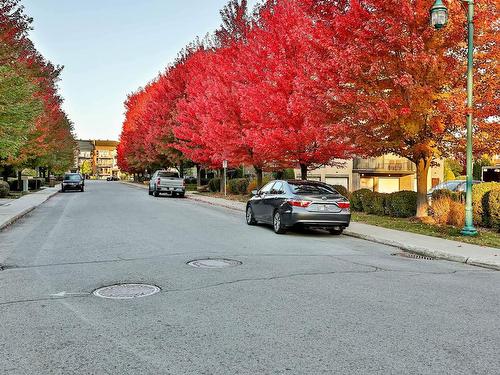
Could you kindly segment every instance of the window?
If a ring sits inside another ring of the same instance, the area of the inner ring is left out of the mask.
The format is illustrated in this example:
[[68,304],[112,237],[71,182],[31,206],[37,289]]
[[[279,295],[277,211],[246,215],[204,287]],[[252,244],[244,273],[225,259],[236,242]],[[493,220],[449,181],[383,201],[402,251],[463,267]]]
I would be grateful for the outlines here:
[[303,182],[303,183],[296,182],[294,183],[288,183],[291,189],[293,194],[302,195],[318,195],[333,194],[338,195],[339,193],[334,189],[326,184],[312,183]]
[[272,188],[275,183],[274,181],[273,181],[264,186],[264,187],[260,189],[259,193],[263,194],[267,194],[271,192]]
[[159,172],[158,175],[158,177],[171,178],[179,178],[179,174],[176,172]]
[[79,174],[68,174],[64,176],[64,180],[69,181],[67,180],[72,181],[79,181],[81,178]]
[[284,189],[283,182],[279,181],[275,183],[271,191],[271,194],[276,194],[276,195],[280,194],[284,194]]

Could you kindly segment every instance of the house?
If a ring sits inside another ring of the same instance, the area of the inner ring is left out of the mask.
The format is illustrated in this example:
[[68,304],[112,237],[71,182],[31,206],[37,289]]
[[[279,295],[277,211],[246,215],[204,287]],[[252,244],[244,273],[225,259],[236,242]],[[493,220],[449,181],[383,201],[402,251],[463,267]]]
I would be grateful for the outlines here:
[[74,171],[82,171],[82,166],[85,161],[91,162],[92,170],[91,176],[98,179],[105,179],[109,177],[119,177],[121,172],[120,171],[117,164],[117,149],[118,142],[110,140],[77,140],[77,149],[75,155]]
[[[416,168],[415,164],[407,159],[392,154],[388,154],[375,158],[356,158],[348,160],[338,160],[339,166],[332,167],[330,166],[323,167],[309,172],[307,179],[321,181],[333,185],[341,185],[352,191],[363,188],[367,188],[373,191],[387,193],[404,190],[411,190],[416,191]],[[431,167],[429,171],[428,182],[428,189],[432,188],[444,180],[444,162],[438,161],[437,165]],[[300,178],[300,170],[295,170],[296,176]]]
[[96,178],[101,179],[105,179],[109,177],[118,177],[120,172],[117,163],[117,150],[118,142],[109,140],[94,140],[93,143],[94,147],[92,155],[93,163],[92,162],[93,170],[93,174]]

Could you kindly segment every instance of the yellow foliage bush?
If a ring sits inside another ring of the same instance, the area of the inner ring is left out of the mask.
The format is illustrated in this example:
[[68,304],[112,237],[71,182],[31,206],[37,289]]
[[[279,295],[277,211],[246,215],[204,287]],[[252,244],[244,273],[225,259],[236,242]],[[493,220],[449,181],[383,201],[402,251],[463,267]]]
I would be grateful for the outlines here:
[[463,227],[465,223],[465,206],[462,202],[451,201],[450,209],[448,217],[448,224],[457,227]]
[[446,225],[448,222],[452,201],[449,197],[444,196],[432,201],[432,216],[437,224]]

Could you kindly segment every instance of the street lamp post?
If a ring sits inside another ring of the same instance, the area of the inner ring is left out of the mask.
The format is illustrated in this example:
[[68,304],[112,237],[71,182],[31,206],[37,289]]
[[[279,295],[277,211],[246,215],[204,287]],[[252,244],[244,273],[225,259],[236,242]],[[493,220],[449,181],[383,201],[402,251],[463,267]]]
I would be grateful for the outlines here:
[[[472,195],[473,166],[472,143],[472,134],[473,130],[472,125],[473,99],[473,51],[474,47],[473,43],[474,27],[473,21],[474,13],[474,0],[461,0],[467,3],[468,7],[467,21],[468,27],[468,44],[467,91],[467,157],[466,168],[467,172],[466,183],[466,196],[465,219],[465,225],[461,232],[464,236],[474,236],[478,234],[473,224]],[[431,19],[431,24],[435,29],[440,29],[446,25],[448,18],[448,10],[441,0],[436,0],[430,11]]]

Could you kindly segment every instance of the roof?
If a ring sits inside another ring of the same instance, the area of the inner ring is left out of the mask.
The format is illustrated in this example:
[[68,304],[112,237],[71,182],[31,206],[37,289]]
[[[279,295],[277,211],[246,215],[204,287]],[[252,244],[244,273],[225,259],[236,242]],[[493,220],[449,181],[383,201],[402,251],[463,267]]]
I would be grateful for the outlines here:
[[95,140],[94,142],[95,146],[101,146],[116,147],[119,143],[118,141],[108,140]]
[[92,141],[88,140],[77,140],[78,148],[81,151],[92,151],[93,147]]

